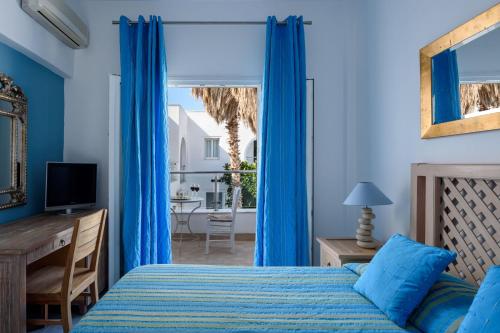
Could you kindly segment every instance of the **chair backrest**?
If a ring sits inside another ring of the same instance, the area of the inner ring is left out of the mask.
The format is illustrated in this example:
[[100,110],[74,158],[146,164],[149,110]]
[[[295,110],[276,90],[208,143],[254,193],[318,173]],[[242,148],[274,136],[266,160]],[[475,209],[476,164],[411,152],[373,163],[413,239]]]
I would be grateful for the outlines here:
[[72,289],[72,280],[76,263],[84,258],[92,255],[89,270],[95,272],[97,271],[102,240],[104,232],[107,213],[107,209],[102,209],[94,213],[80,218],[76,222],[74,226],[71,243],[67,254],[67,258],[62,290],[69,293]]
[[241,191],[241,187],[235,187],[233,188],[232,207],[231,215],[232,219],[232,223],[231,228],[234,229],[235,221],[236,223],[237,212]]

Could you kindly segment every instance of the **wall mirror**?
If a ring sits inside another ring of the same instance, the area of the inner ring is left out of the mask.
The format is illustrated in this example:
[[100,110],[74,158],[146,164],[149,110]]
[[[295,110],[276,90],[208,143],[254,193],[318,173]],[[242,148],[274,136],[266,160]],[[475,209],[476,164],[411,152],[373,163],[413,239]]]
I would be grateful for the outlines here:
[[27,202],[26,190],[27,168],[27,100],[21,89],[13,83],[12,79],[0,72],[0,209],[4,209],[24,204]]
[[429,138],[490,130],[500,129],[500,3],[426,46],[420,50],[421,82],[421,138]]

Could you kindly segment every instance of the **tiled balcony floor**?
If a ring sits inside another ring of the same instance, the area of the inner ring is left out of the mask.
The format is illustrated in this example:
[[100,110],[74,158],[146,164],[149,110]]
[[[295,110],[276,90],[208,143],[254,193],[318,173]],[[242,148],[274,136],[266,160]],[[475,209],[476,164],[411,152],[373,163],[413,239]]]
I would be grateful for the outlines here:
[[207,256],[205,253],[205,241],[183,241],[180,250],[178,241],[174,241],[172,245],[173,262],[177,264],[195,264],[218,265],[252,266],[253,266],[254,256],[254,241],[236,241],[235,253],[231,253],[229,248],[217,247],[211,244],[210,252]]

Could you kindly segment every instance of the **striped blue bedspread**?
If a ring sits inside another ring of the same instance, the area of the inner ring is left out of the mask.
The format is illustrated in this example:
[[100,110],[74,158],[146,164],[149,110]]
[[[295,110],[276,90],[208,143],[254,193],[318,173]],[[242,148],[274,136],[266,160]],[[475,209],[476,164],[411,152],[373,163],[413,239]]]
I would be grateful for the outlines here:
[[207,332],[264,332],[268,333],[279,332],[410,332],[400,328],[386,317],[379,309],[351,288],[359,276],[345,268],[295,267],[269,267],[263,268],[245,267],[177,265],[150,265],[137,268],[125,275],[88,313],[72,331],[76,333],[99,332]]

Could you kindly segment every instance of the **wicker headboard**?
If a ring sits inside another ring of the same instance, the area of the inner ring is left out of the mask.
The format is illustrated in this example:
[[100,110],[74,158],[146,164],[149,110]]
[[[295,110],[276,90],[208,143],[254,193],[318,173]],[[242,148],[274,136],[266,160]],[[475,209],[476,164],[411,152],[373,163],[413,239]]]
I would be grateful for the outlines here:
[[457,253],[457,260],[448,266],[449,273],[478,285],[481,283],[489,266],[500,264],[500,165],[451,165],[429,164],[412,164],[412,193],[411,236],[418,241],[430,245],[447,248]]

